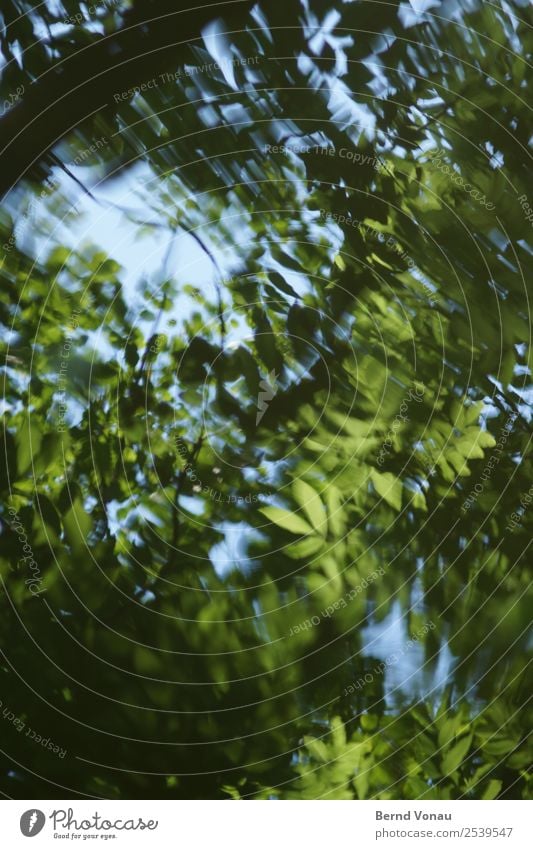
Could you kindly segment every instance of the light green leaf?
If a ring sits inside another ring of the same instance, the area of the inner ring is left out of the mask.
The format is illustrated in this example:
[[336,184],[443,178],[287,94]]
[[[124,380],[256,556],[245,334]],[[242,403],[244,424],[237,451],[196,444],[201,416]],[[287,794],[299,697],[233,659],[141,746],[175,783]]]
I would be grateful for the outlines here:
[[440,748],[447,747],[457,734],[460,723],[460,716],[456,716],[445,719],[439,730],[438,743]]
[[478,444],[483,448],[492,448],[497,444],[495,439],[492,434],[487,431],[480,430],[478,437]]
[[489,783],[486,789],[483,794],[482,798],[486,800],[490,800],[495,798],[501,790],[502,784],[501,780],[492,779]]
[[343,534],[345,527],[345,513],[343,507],[343,500],[342,495],[338,488],[333,485],[329,485],[325,491],[325,500],[327,505],[328,515],[328,522],[331,533],[336,537]]
[[328,763],[330,760],[330,755],[326,743],[322,740],[310,736],[306,736],[303,740],[308,751],[315,760],[324,763]]
[[299,534],[308,535],[313,534],[313,528],[298,515],[290,511],[281,508],[273,507],[266,507],[261,509],[261,513],[274,524],[295,534]]
[[285,549],[285,553],[292,559],[305,559],[315,554],[325,546],[324,538],[316,534],[314,534],[289,545]]
[[428,511],[425,495],[420,491],[413,492],[411,504],[413,508],[419,509],[426,513]]
[[469,735],[453,746],[446,754],[442,760],[442,769],[444,775],[449,775],[454,772],[460,766],[469,750],[472,742],[472,734]]
[[371,472],[371,479],[378,494],[395,510],[400,511],[402,502],[402,485],[401,480],[391,473],[379,473],[374,468]]
[[346,745],[346,733],[344,725],[340,717],[334,716],[331,721],[331,737],[333,742],[334,748],[337,753],[341,753]]
[[302,508],[312,525],[312,527],[325,537],[327,533],[327,516],[325,508],[320,498],[313,488],[309,484],[299,478],[292,484],[292,491],[296,501]]

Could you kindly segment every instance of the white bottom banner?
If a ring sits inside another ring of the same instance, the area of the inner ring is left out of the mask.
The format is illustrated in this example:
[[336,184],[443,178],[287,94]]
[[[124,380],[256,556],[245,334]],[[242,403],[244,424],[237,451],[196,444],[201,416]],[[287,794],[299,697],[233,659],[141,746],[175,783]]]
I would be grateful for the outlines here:
[[370,846],[419,848],[463,846],[467,849],[494,847],[525,849],[533,845],[531,802],[521,801],[386,802],[304,801],[251,801],[240,804],[229,801],[166,801],[148,800],[126,801],[54,801],[4,801],[0,803],[0,845],[7,848],[28,846],[28,840],[35,837],[35,847],[60,846],[69,841],[85,845],[128,847],[183,847],[187,849],[288,849],[292,846],[319,849],[336,843],[344,849],[365,849]]

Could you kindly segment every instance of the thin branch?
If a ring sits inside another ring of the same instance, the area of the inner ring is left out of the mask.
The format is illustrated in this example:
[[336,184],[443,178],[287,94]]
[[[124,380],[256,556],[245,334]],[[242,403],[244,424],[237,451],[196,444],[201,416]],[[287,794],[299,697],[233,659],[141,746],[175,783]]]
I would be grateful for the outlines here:
[[91,192],[70,170],[67,165],[62,162],[53,152],[50,155],[51,160],[61,169],[66,173],[68,177],[74,181],[82,190],[85,194],[89,196],[94,202],[101,206],[101,203]]
[[[217,295],[218,307],[218,314],[220,327],[221,343],[221,347],[224,347],[226,332],[226,327],[224,317],[224,312],[222,294],[222,290],[219,282],[215,279],[214,284]],[[222,272],[216,258],[209,248],[204,243],[200,237],[193,231],[186,231],[197,243],[206,254],[212,262],[221,281],[223,280]]]

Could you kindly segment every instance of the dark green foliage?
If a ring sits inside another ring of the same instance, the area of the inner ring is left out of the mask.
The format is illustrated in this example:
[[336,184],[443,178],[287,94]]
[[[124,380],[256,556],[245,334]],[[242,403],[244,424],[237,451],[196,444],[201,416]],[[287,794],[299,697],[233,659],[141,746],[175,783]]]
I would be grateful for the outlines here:
[[[46,132],[38,152],[28,140],[4,149],[2,190],[27,175],[5,198],[0,224],[3,417],[1,476],[1,615],[2,791],[14,798],[520,798],[530,796],[527,651],[530,616],[528,552],[531,534],[531,344],[527,283],[531,270],[531,223],[520,197],[527,193],[530,122],[525,89],[531,45],[531,9],[517,0],[503,8],[486,2],[449,0],[415,19],[408,3],[343,3],[266,1],[222,8],[226,77],[201,39],[207,11],[180,27],[175,19],[137,27],[151,17],[152,3],[122,4],[65,29],[47,7],[5,1],[2,8],[3,100],[47,71],[60,91],[70,55],[88,93],[74,96],[70,124],[57,106],[44,119],[41,87],[0,116],[0,145],[37,110]],[[122,234],[149,256],[157,243],[165,248],[135,278],[119,259]],[[122,70],[112,46],[138,57],[140,39],[155,48]],[[67,750],[62,757],[28,738],[20,723]],[[16,43],[31,44],[43,29],[50,34],[15,62]],[[117,100],[113,95],[152,79],[158,84]],[[99,243],[117,227],[117,256]],[[84,14],[84,5],[68,2],[64,17]],[[94,48],[91,75],[78,50]],[[92,236],[77,239],[82,215]]]

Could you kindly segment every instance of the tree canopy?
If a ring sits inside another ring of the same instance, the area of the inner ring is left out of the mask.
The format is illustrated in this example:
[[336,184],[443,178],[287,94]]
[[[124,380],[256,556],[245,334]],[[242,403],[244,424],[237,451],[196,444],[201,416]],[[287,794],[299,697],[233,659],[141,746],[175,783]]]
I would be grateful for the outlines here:
[[531,795],[528,556],[531,539],[531,330],[528,282],[532,264],[531,122],[527,96],[533,37],[531,7],[525,0],[228,2],[182,11],[168,0],[94,3],[3,0],[1,16],[0,228],[3,420],[0,505],[2,793],[11,798],[151,798],[388,799],[525,798]]

